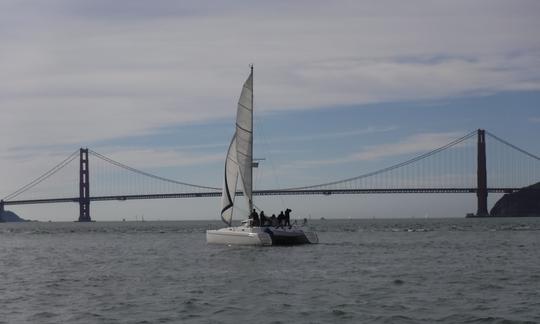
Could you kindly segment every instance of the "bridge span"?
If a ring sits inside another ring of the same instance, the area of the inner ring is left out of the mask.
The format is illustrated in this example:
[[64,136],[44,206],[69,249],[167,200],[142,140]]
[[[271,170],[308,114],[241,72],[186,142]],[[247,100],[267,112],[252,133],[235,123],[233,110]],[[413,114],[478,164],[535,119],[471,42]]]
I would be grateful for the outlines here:
[[[259,190],[253,191],[253,195],[258,196],[272,196],[287,195],[291,196],[308,195],[326,195],[324,196],[337,195],[368,194],[419,194],[434,193],[438,194],[445,193],[477,193],[477,188],[423,188],[419,189],[411,188],[405,188],[401,189],[332,189],[328,190],[320,189],[292,190]],[[90,197],[91,202],[110,201],[143,200],[152,199],[188,198],[221,197],[221,192],[196,192],[192,193],[179,193],[157,194],[133,195],[95,196]],[[7,206],[12,205],[26,205],[41,204],[64,203],[79,203],[80,197],[72,197],[70,198],[36,199],[22,200],[4,201],[3,204]],[[521,188],[487,188],[488,193],[511,193],[519,190]],[[243,196],[243,192],[238,191],[236,196]]]
[[[431,151],[400,163],[368,173],[353,177],[309,186],[261,190],[257,190],[252,193],[258,196],[298,195],[327,195],[388,194],[443,194],[462,193],[475,194],[477,198],[477,216],[488,216],[487,198],[489,193],[512,193],[523,187],[540,181],[540,158],[484,130],[479,129]],[[64,203],[78,203],[80,208],[79,221],[91,221],[90,212],[90,202],[154,199],[217,197],[221,195],[221,188],[187,183],[151,174],[128,166],[87,148],[81,148],[47,172],[16,191],[0,200],[0,212],[7,206]],[[23,197],[28,193],[69,166],[74,167],[78,157],[77,178],[69,181],[78,183],[78,195],[74,193],[47,197]],[[113,171],[107,170],[103,171],[103,166],[94,166],[97,162],[128,174],[130,178],[120,180],[131,186],[118,189]],[[152,181],[162,187],[147,188],[144,181]],[[95,176],[100,170],[104,174]],[[95,158],[91,164],[90,157]],[[169,187],[163,189],[163,184]]]

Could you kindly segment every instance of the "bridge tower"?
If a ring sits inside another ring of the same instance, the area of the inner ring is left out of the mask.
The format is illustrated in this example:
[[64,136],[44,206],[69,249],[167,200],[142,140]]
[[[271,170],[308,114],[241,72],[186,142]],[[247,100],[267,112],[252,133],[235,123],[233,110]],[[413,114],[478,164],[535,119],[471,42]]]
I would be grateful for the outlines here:
[[80,212],[78,222],[91,222],[90,213],[90,195],[89,168],[88,149],[80,148],[80,170],[79,193],[79,202]]
[[477,198],[477,211],[476,216],[489,216],[487,205],[487,199],[488,195],[487,186],[487,178],[486,155],[485,130],[479,128],[478,132],[477,153],[477,192],[476,190]]

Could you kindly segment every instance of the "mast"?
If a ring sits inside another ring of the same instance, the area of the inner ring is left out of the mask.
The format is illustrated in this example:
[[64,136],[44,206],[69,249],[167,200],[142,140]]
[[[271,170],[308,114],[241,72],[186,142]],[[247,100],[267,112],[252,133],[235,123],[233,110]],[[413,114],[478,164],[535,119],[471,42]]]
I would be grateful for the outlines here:
[[250,213],[254,205],[252,200],[253,170],[253,70],[253,65],[250,65],[250,74],[244,83],[238,101],[236,120],[236,130],[228,150],[225,162],[225,171],[224,184],[222,196],[221,213],[222,220],[230,226],[231,222],[238,178],[240,176],[242,183],[244,194]]
[[[254,130],[253,116],[254,110],[253,100],[254,96],[253,77],[253,64],[250,64],[251,74],[251,79],[252,83],[251,88],[252,93],[251,94],[251,106],[252,110],[251,117],[251,123],[252,127],[251,131],[251,153],[250,170],[251,174],[250,178],[251,182],[250,187],[253,192],[253,144],[254,138],[253,134]],[[251,213],[253,209],[253,199],[251,194],[251,198],[249,200],[249,213]]]

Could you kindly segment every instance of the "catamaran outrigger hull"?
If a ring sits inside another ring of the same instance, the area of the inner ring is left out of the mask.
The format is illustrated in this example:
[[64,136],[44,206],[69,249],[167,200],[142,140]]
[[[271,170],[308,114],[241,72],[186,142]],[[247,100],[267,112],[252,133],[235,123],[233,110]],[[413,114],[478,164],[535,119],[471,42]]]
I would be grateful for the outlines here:
[[287,245],[310,244],[314,244],[318,243],[318,237],[315,232],[308,231],[298,228],[286,229],[288,228],[275,228],[267,227],[265,231],[270,234],[272,241],[272,245]]

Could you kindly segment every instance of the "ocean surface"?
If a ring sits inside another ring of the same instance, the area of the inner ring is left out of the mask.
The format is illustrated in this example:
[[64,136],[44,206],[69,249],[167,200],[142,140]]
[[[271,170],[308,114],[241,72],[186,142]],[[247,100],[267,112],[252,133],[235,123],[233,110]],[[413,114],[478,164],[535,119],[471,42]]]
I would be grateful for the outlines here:
[[235,247],[205,244],[205,229],[221,227],[220,223],[200,221],[166,222],[27,223],[0,223],[0,323],[318,323],[540,323],[540,218],[492,219],[405,219],[315,220],[310,223],[319,233],[320,244],[288,247]]

